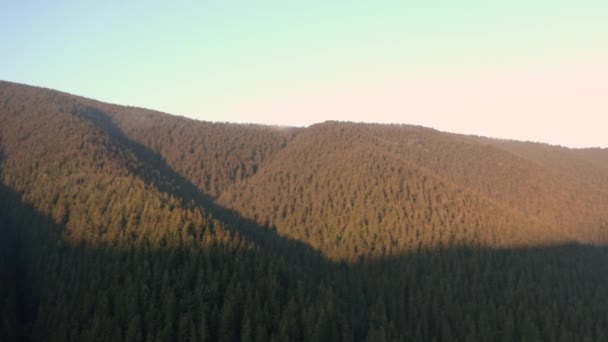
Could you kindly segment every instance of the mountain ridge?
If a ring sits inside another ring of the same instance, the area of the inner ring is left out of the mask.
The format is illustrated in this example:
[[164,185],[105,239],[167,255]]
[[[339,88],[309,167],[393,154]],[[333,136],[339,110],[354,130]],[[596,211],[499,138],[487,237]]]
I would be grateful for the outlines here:
[[602,150],[578,150],[452,134],[418,126],[327,122],[300,129],[204,122],[131,107],[108,104],[55,91],[0,81],[0,275],[10,280],[0,283],[0,339],[10,341],[165,341],[169,340],[242,341],[525,340],[605,340],[608,294],[605,289],[608,234],[608,164]]

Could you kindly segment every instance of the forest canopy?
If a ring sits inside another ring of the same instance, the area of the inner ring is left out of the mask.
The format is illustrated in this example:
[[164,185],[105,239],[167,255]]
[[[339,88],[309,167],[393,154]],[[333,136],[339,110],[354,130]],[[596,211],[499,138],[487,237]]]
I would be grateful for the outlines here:
[[451,134],[417,126],[325,122],[305,128],[276,129],[270,126],[203,122],[139,108],[114,105],[50,90],[0,81],[0,341],[461,341],[598,341],[608,339],[608,272],[608,149],[572,149],[542,144]]

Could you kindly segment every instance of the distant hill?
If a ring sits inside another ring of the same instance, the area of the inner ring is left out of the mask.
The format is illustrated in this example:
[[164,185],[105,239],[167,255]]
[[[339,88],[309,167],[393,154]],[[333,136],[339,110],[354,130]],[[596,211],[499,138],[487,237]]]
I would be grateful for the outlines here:
[[219,341],[548,340],[605,340],[608,323],[608,272],[608,149],[571,149],[550,145],[453,134],[416,126],[325,122],[305,128],[277,128],[269,126],[203,122],[143,109],[108,104],[47,89],[0,81],[0,315],[0,341]]

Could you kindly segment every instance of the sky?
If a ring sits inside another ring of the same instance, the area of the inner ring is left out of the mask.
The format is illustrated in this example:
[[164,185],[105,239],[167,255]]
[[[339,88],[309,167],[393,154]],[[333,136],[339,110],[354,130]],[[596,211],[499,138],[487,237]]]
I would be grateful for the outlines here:
[[51,88],[107,102],[137,106],[203,120],[304,126],[328,120],[415,124],[452,132],[543,142],[572,147],[608,146],[608,1],[588,0],[567,1],[559,0],[499,0],[303,1],[133,1],[0,0],[0,79]]

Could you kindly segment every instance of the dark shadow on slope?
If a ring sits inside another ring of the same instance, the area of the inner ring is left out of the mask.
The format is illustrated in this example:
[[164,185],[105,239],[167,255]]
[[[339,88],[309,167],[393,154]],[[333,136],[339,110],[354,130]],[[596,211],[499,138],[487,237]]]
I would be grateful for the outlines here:
[[[18,291],[19,285],[19,280],[17,272],[19,268],[19,262],[17,257],[16,240],[7,217],[8,211],[4,202],[6,199],[0,200],[0,341],[7,341],[16,340],[19,333],[20,322],[21,322],[19,310],[17,304],[20,300]],[[0,195],[4,194],[0,188]]]
[[278,235],[273,227],[263,226],[252,220],[242,217],[238,212],[219,205],[210,197],[206,195],[186,178],[169,167],[160,155],[139,143],[132,140],[115,124],[107,113],[92,107],[84,107],[76,110],[74,114],[92,122],[99,128],[114,138],[117,142],[131,150],[141,164],[131,170],[135,175],[140,177],[149,185],[155,187],[160,191],[168,193],[179,199],[187,206],[200,206],[216,218],[228,224],[228,228],[232,229],[246,239],[255,243],[267,252],[276,254],[291,264],[294,260],[294,255],[302,256],[296,264],[317,268],[322,267],[325,263],[321,254],[305,243]]
[[24,243],[36,240],[44,243],[51,240],[52,235],[56,240],[61,229],[38,232],[33,232],[20,229],[19,225],[15,222],[17,217],[22,217],[29,222],[35,222],[40,215],[36,213],[34,209],[21,203],[21,197],[1,183],[3,156],[0,152],[0,341],[28,341],[28,337],[31,326],[31,322],[37,308],[37,303],[30,294],[36,283],[29,278],[26,255],[24,249]]
[[[192,250],[192,246],[176,246],[152,249],[136,246],[129,248],[119,248],[90,241],[76,244],[64,240],[63,233],[66,228],[40,213],[30,205],[22,202],[19,194],[0,183],[0,324],[0,341],[125,341],[142,340],[131,333],[130,324],[134,316],[145,315],[136,311],[148,305],[156,319],[146,327],[140,321],[137,332],[144,337],[153,333],[156,341],[185,340],[191,337],[177,332],[179,312],[197,309],[197,324],[203,321],[211,327],[206,334],[213,340],[218,339],[218,306],[243,304],[226,303],[226,295],[235,289],[235,281],[248,285],[247,293],[255,293],[253,286],[285,302],[286,292],[276,286],[296,289],[296,278],[308,279],[308,274],[297,273],[263,252],[245,249],[236,255],[219,246],[212,246],[204,250]],[[157,324],[157,320],[167,323],[168,328]],[[251,274],[256,271],[260,273],[257,278]],[[238,311],[234,319],[240,317]]]
[[[18,274],[19,266],[18,252],[16,244],[17,240],[9,219],[10,212],[9,203],[18,200],[10,196],[4,191],[4,187],[0,183],[0,341],[9,341],[18,339],[21,316],[17,303],[19,302],[19,278]],[[1,176],[3,155],[0,148],[0,174]]]
[[608,321],[608,271],[608,249],[577,245],[521,249],[457,248],[402,255],[363,263],[349,267],[325,261],[329,271],[310,269],[305,273],[298,271],[297,265],[286,265],[260,251],[244,251],[238,258],[221,250],[201,251],[184,246],[150,249],[135,245],[125,248],[93,243],[75,246],[63,241],[58,233],[65,229],[20,200],[20,196],[2,185],[0,190],[3,216],[19,234],[22,261],[14,264],[25,276],[20,285],[23,294],[15,303],[24,311],[17,329],[25,334],[16,340],[49,341],[135,341],[200,340],[203,334],[210,340],[239,341],[251,330],[255,340],[326,341],[432,341],[468,340],[473,341],[544,341],[605,340]]

